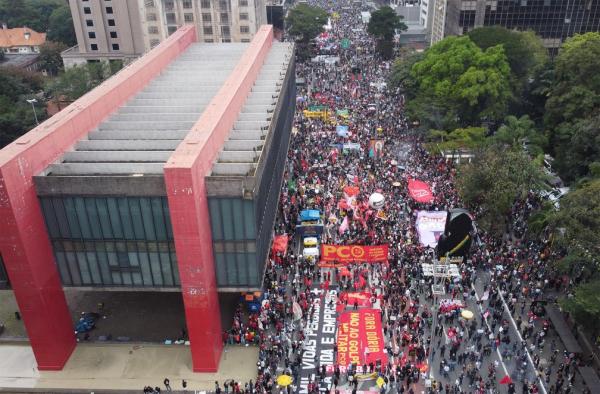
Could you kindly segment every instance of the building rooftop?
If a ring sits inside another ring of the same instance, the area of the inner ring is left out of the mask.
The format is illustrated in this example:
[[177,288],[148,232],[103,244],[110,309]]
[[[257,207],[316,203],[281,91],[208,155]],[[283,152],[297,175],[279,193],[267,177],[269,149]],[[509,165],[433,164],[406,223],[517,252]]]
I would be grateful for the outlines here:
[[12,67],[23,68],[35,63],[39,59],[39,54],[35,53],[30,54],[5,54],[3,59],[0,63],[0,67]]
[[293,44],[274,42],[272,47],[249,95],[226,141],[217,161],[213,166],[210,176],[252,176],[257,168],[265,142],[271,129],[271,121],[273,113],[277,104],[283,81],[286,75],[290,59],[293,54]]
[[221,45],[194,43],[156,78],[115,113],[88,134],[87,139],[79,141],[72,151],[66,153],[60,162],[50,165],[45,173],[46,176],[154,175],[162,174],[164,164],[198,119],[209,102],[221,87],[240,59],[249,44],[234,43]]
[[27,27],[15,28],[8,29],[4,27],[0,27],[0,48],[8,48],[22,46],[39,46],[46,42],[46,33],[39,33]]

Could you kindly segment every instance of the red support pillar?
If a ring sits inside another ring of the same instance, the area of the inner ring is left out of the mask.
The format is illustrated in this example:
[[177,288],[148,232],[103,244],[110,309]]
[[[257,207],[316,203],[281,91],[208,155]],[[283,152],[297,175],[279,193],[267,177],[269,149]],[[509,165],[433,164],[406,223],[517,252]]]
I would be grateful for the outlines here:
[[216,284],[215,266],[212,247],[212,236],[206,189],[204,178],[210,171],[212,165],[241,110],[271,47],[273,39],[272,26],[262,26],[256,34],[252,42],[223,86],[207,106],[200,118],[166,163],[164,173],[186,316],[191,348],[194,372],[215,372],[218,368],[223,345],[221,335],[220,309]]
[[41,210],[30,175],[25,175],[23,169],[18,167],[19,162],[13,161],[9,165],[0,168],[0,249],[6,268],[28,335],[38,366],[38,370],[59,370],[63,368],[76,345],[72,321],[64,294]]
[[167,189],[170,214],[174,235],[181,286],[191,350],[193,367],[193,372],[217,372],[223,347],[220,313],[213,256],[211,228],[203,172],[197,165],[191,168],[165,169],[165,180]]
[[42,171],[50,164],[61,157],[66,150],[142,89],[190,45],[197,39],[194,25],[185,25],[147,54],[76,101],[70,106],[0,150],[0,250],[28,335],[38,366],[39,370],[59,370],[63,368],[76,345],[74,330],[39,202],[32,177]]

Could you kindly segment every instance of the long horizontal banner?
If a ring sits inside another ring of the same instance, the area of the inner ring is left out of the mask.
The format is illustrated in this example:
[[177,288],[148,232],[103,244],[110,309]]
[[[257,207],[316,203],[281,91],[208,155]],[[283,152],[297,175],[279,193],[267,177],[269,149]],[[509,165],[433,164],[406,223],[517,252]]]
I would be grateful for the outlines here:
[[351,363],[355,363],[358,365],[380,362],[383,368],[387,365],[387,356],[384,350],[384,341],[381,323],[380,310],[368,308],[356,311],[350,311],[342,313],[338,319],[338,324],[337,343],[338,347],[337,364],[345,366]]
[[321,244],[321,261],[328,262],[350,263],[351,262],[387,262],[388,258],[388,244],[374,246],[352,245],[331,245]]

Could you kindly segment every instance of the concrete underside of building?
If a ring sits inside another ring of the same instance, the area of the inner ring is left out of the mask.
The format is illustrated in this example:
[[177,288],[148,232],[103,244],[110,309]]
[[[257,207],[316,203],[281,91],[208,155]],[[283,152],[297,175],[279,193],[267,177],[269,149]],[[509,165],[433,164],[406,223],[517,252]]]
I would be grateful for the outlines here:
[[63,287],[103,291],[176,291],[182,294],[193,369],[197,372],[214,372],[218,367],[223,345],[218,292],[260,291],[268,252],[295,106],[295,91],[293,45],[274,41],[272,27],[263,25],[250,44],[197,44],[195,27],[186,25],[144,56],[54,116],[0,151],[0,258],[6,269],[40,370],[59,370],[65,365],[76,344]]

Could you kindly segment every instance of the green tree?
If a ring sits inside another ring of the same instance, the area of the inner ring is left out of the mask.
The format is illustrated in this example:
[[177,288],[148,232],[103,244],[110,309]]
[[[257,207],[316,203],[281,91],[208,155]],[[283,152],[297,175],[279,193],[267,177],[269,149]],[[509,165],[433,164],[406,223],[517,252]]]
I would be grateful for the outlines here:
[[457,185],[459,192],[463,199],[469,206],[478,207],[478,225],[496,235],[502,235],[509,230],[508,226],[511,207],[519,199],[525,198],[530,191],[542,190],[543,186],[544,175],[540,166],[536,165],[522,149],[512,148],[508,149],[500,145],[494,144],[477,151],[472,162],[459,167]]
[[294,37],[299,46],[298,51],[301,57],[305,57],[309,55],[309,42],[325,30],[323,27],[327,22],[328,13],[319,7],[310,6],[306,4],[299,4],[290,10],[286,20],[289,34]]
[[571,182],[577,180],[578,178],[590,175],[590,165],[600,161],[600,114],[571,122],[564,122],[555,128],[553,136],[555,158],[553,166],[564,181]]
[[471,40],[479,47],[484,50],[497,45],[501,45],[504,49],[506,57],[512,72],[517,79],[521,81],[531,76],[548,61],[548,56],[547,51],[539,37],[532,31],[521,32],[507,29],[500,26],[478,27],[467,34]]
[[527,146],[527,149],[532,156],[536,157],[543,154],[547,141],[545,135],[536,130],[534,122],[526,115],[519,118],[511,115],[506,118],[492,138],[498,143],[514,147]]
[[64,97],[70,100],[75,100],[103,82],[105,79],[111,75],[111,70],[108,62],[100,62],[96,63],[89,63],[68,68],[62,73],[57,76],[47,87],[47,92],[54,97]]
[[600,280],[595,280],[581,285],[577,287],[572,295],[559,301],[561,307],[572,315],[575,321],[593,332],[594,336],[600,335]]
[[50,75],[55,75],[63,69],[63,62],[61,56],[61,52],[68,48],[62,43],[48,41],[41,46],[40,47],[40,54],[38,60],[41,69],[45,69]]
[[[43,83],[41,76],[24,70],[4,67],[0,69],[0,148],[6,145],[35,126],[35,120],[31,105],[25,101],[31,98],[40,91]],[[46,116],[44,107],[36,107],[39,120],[43,120]]]
[[436,151],[440,150],[449,151],[455,151],[463,149],[471,150],[481,148],[486,142],[486,137],[487,129],[482,127],[469,127],[465,128],[461,128],[451,131],[435,130],[433,129],[429,131],[428,136],[429,146],[431,151]]
[[0,0],[0,22],[6,23],[9,28],[22,27],[26,26],[38,32],[49,32],[51,14],[56,10],[60,9],[65,10],[69,13],[69,22],[73,30],[72,23],[70,19],[70,12],[68,2],[61,0]]
[[414,64],[420,61],[424,58],[424,52],[418,52],[414,51],[405,54],[394,61],[389,78],[389,85],[393,88],[400,88],[405,95],[407,99],[411,99],[415,97],[417,90],[417,83],[414,77],[411,76],[411,70]]
[[388,6],[385,6],[372,13],[367,28],[367,32],[375,37],[377,41],[377,51],[381,54],[384,59],[390,59],[393,54],[393,40],[396,30],[405,31],[409,28],[401,21],[403,17],[397,14],[393,9]]
[[591,114],[598,113],[600,106],[600,75],[598,71],[600,55],[600,33],[593,32],[580,35],[576,35],[566,40],[555,60],[555,81],[546,104],[546,119],[548,126],[552,128],[565,121],[571,121],[589,116]]
[[76,44],[76,38],[71,13],[69,7],[60,7],[53,10],[49,17],[47,39],[53,41],[60,42],[69,47],[70,47]]
[[485,121],[494,121],[504,117],[509,99],[511,95],[509,78],[510,70],[502,46],[494,46],[483,51],[466,36],[460,37],[449,37],[432,46],[426,51],[424,59],[414,64],[411,70],[411,75],[416,81],[418,87],[415,99],[410,102],[407,108],[411,117],[418,118],[425,127],[449,130],[454,128],[480,124]]

